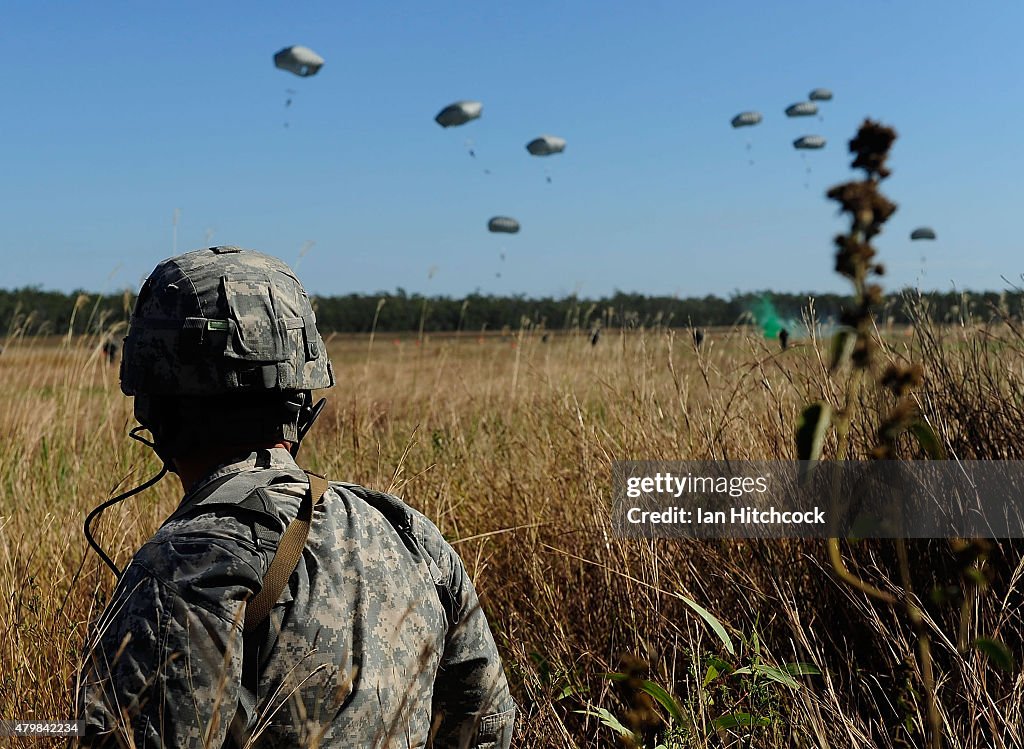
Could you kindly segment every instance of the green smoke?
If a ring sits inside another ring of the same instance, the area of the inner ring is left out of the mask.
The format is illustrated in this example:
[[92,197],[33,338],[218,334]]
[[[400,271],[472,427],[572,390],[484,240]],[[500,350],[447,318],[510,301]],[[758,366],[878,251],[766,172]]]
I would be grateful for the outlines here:
[[778,337],[779,331],[786,326],[785,322],[781,319],[776,309],[769,296],[765,294],[755,303],[751,312],[758,325],[762,328],[765,338],[773,339]]

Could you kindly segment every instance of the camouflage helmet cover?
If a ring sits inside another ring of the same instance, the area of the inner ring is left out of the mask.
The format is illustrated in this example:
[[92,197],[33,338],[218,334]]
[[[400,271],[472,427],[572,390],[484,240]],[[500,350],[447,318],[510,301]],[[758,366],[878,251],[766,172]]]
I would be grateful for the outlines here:
[[259,252],[227,246],[197,250],[162,261],[145,281],[135,305],[124,345],[120,376],[122,392],[127,395],[163,395],[200,396],[234,393],[278,392],[323,389],[334,385],[334,374],[307,294],[289,267],[278,259]]

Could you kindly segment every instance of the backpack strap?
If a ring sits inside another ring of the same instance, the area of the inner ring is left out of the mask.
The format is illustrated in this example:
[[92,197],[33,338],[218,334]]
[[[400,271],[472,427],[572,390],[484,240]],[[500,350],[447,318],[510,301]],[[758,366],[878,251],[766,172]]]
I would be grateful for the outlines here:
[[249,633],[263,623],[269,614],[271,609],[281,595],[292,573],[296,569],[309,532],[314,506],[320,502],[329,487],[328,481],[325,477],[306,471],[310,486],[300,505],[297,515],[289,524],[285,530],[263,581],[261,590],[247,602],[244,618],[243,631]]
[[[163,522],[162,527],[174,521],[190,518],[220,510],[240,508],[266,517],[265,522],[280,524],[272,505],[265,502],[259,493],[259,489],[279,482],[300,480],[295,471],[276,470],[272,471],[264,470],[229,474],[214,480],[193,494],[187,495],[182,504]],[[240,501],[236,498],[240,496],[244,498]],[[224,497],[220,492],[224,489]]]

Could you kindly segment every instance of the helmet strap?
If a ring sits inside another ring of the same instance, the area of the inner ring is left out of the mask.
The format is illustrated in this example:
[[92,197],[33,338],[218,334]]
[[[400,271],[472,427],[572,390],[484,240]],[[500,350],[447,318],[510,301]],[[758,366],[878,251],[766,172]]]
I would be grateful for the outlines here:
[[297,458],[300,446],[302,441],[322,411],[326,403],[326,398],[322,398],[314,404],[312,402],[312,395],[311,391],[302,391],[297,424],[297,438],[292,445],[291,452],[293,458]]

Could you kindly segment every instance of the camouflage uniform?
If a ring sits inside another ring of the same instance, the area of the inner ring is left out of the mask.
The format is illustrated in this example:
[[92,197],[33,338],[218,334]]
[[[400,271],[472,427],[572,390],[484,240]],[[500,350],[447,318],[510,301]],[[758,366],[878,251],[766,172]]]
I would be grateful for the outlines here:
[[[86,722],[85,743],[93,746],[126,744],[125,724],[136,746],[397,747],[509,747],[515,710],[489,627],[463,562],[428,519],[395,497],[335,481],[314,510],[311,528],[296,569],[268,618],[251,632],[242,632],[246,601],[259,591],[283,531],[296,515],[310,484],[286,449],[261,449],[218,467],[191,488],[178,508],[126,567],[110,602],[90,636],[78,688],[79,713]],[[313,349],[323,368],[322,342],[314,329]],[[155,325],[161,337],[172,326]],[[302,367],[284,367],[292,375]]]

